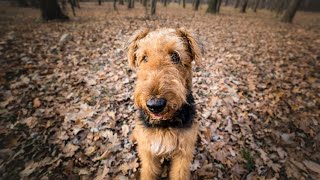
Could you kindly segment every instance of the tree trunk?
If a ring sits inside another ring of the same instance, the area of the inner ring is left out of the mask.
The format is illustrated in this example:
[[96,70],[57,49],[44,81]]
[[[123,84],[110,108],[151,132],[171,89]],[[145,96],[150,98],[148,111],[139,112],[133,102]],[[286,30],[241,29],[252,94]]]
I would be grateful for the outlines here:
[[248,4],[248,0],[243,0],[243,3],[240,10],[241,13],[245,13],[246,11],[247,6]]
[[128,0],[128,9],[130,9],[134,8],[134,0]]
[[165,8],[167,5],[167,0],[163,0],[165,1],[163,3]]
[[69,19],[69,17],[62,13],[62,12],[57,0],[41,0],[40,3],[40,7],[42,18],[45,20],[49,20],[60,19],[65,20]]
[[157,0],[151,0],[151,15],[155,15],[156,13],[156,6]]
[[253,11],[256,12],[257,12],[257,9],[260,3],[260,0],[254,0],[256,1],[254,5]]
[[72,9],[73,15],[76,16],[75,11],[75,1],[73,0],[69,0],[69,3]]
[[124,0],[119,0],[119,4],[122,5],[124,5]]
[[113,0],[113,6],[114,10],[118,13],[117,4],[116,5],[117,1],[118,0]]
[[240,1],[241,0],[236,0],[234,8],[238,8]]
[[222,0],[217,0],[217,4],[216,11],[219,12],[220,12],[220,8],[221,6]]
[[98,0],[98,5],[101,5],[101,0]]
[[144,7],[147,7],[147,0],[143,0],[142,3]]
[[187,7],[186,6],[186,0],[182,0],[183,4],[183,8]]
[[218,0],[208,0],[208,7],[207,12],[210,13],[216,14],[217,12],[217,8]]
[[288,7],[285,12],[281,20],[282,22],[291,23],[295,15],[297,10],[298,10],[300,3],[301,5],[302,0],[291,0],[291,2],[290,2]]
[[199,9],[200,1],[201,0],[195,0],[195,4],[194,9],[196,11]]
[[228,4],[228,0],[225,0],[225,6],[229,5]]
[[74,3],[77,8],[80,9],[80,4],[79,0],[75,0],[75,3]]

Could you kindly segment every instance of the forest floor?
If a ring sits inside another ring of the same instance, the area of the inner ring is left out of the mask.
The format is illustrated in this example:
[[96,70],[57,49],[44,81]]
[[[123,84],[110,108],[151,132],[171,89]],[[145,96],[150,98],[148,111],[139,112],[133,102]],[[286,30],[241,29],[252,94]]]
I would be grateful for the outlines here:
[[198,12],[194,12],[189,4],[186,9],[171,3],[167,9],[158,3],[157,17],[146,18],[144,9],[136,2],[136,8],[128,11],[125,6],[118,5],[119,15],[114,11],[111,3],[104,3],[101,7],[94,3],[81,3],[81,8],[76,11],[77,16],[66,22],[40,22],[40,12],[36,9],[0,6],[0,179],[128,179],[137,179],[139,172],[140,164],[134,144],[130,142],[129,137],[134,125],[133,85],[136,74],[129,69],[123,45],[136,29],[143,27],[155,28],[162,27],[185,27],[197,34],[205,49],[202,62],[205,67],[194,67],[193,90],[197,107],[197,118],[200,123],[200,132],[191,169],[193,179],[289,179],[320,179],[320,53],[320,13],[299,12],[293,24],[281,24],[274,13],[263,11],[253,13],[250,9],[245,15],[232,8],[221,7],[221,14],[217,15],[206,14],[204,5]]

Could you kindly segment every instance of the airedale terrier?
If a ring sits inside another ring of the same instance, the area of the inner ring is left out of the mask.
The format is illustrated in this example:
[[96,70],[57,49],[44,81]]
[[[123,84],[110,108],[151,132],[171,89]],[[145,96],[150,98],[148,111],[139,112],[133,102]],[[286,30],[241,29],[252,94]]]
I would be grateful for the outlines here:
[[190,166],[193,156],[194,147],[197,139],[198,127],[198,123],[194,120],[195,114],[195,109],[194,100],[192,94],[192,60],[201,65],[201,52],[199,44],[191,34],[183,28],[175,29],[163,28],[151,32],[147,29],[143,29],[134,34],[129,41],[127,46],[129,63],[131,67],[137,70],[137,79],[134,94],[134,102],[138,109],[138,114],[132,138],[138,143],[137,149],[142,165],[140,178],[143,180],[156,179],[161,173],[161,158],[171,159],[171,164],[169,178],[173,179],[186,180],[190,178]]

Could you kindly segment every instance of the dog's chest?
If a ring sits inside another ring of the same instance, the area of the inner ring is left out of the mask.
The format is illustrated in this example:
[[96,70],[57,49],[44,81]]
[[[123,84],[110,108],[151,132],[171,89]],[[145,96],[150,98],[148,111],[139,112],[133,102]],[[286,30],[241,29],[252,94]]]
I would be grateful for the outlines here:
[[168,157],[174,154],[179,148],[179,139],[178,136],[180,135],[175,132],[169,131],[161,131],[163,132],[158,132],[153,135],[152,137],[148,137],[149,141],[149,145],[151,153],[156,156],[166,156]]

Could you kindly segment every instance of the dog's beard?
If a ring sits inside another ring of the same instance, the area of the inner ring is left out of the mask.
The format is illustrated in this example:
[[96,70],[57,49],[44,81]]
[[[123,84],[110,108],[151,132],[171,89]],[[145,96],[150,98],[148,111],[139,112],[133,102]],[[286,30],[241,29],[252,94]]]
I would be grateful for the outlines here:
[[196,112],[195,110],[194,99],[191,93],[187,96],[187,103],[182,106],[176,111],[175,111],[173,116],[170,118],[164,119],[160,117],[161,118],[154,118],[154,116],[150,116],[146,111],[142,109],[138,109],[138,116],[139,120],[143,122],[146,127],[167,128],[171,127],[174,128],[178,128],[189,127],[191,126]]

